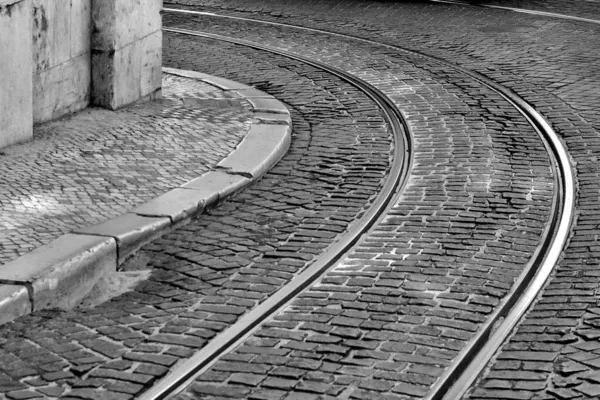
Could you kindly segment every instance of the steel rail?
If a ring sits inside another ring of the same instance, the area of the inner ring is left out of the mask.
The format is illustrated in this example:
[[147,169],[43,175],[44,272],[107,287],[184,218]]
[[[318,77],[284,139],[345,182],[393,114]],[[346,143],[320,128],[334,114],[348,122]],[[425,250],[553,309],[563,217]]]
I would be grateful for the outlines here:
[[262,322],[283,308],[297,295],[337,262],[342,256],[348,252],[369,229],[383,218],[387,210],[399,195],[406,182],[412,163],[412,140],[409,128],[400,110],[380,91],[364,81],[336,68],[298,55],[249,42],[201,32],[176,29],[163,28],[163,31],[219,40],[281,55],[304,63],[328,72],[353,85],[362,91],[380,107],[392,131],[394,143],[392,162],[388,176],[380,192],[363,216],[348,231],[342,238],[336,242],[312,264],[305,270],[264,302],[243,316],[231,326],[219,334],[195,355],[176,366],[174,372],[169,374],[140,396],[141,400],[157,400],[162,399],[183,389],[196,377],[211,367],[219,357],[234,348],[257,329]]
[[436,382],[425,400],[457,400],[467,391],[537,296],[557,263],[569,236],[574,215],[575,191],[574,172],[568,155],[558,135],[544,118],[529,104],[514,92],[480,73],[473,71],[441,58],[398,46],[326,30],[305,27],[289,24],[203,12],[165,8],[165,12],[176,12],[232,19],[296,29],[331,35],[386,47],[441,63],[471,77],[500,95],[515,107],[530,123],[538,133],[549,152],[554,173],[555,189],[551,221],[544,233],[538,249],[501,303],[450,366]]
[[[457,5],[472,6],[504,10],[533,15],[564,19],[595,24],[600,24],[600,20],[586,18],[563,14],[550,12],[526,9],[522,8],[502,6],[495,5],[489,4],[472,4],[467,2],[452,0],[428,0],[436,3],[441,3]],[[594,0],[585,0],[588,1],[597,2]]]

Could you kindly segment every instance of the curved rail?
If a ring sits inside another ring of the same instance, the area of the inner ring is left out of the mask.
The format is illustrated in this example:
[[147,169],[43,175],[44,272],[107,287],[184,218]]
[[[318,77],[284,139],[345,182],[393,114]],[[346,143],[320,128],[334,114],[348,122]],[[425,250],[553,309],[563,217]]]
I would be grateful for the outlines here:
[[303,30],[346,38],[393,49],[397,51],[426,58],[452,68],[478,81],[500,95],[515,107],[530,123],[538,133],[548,149],[554,171],[555,191],[551,222],[544,233],[540,246],[509,292],[487,321],[459,354],[452,364],[436,382],[425,400],[455,400],[461,398],[480,373],[539,293],[557,262],[569,235],[574,212],[575,192],[574,172],[567,153],[560,139],[545,119],[527,102],[511,90],[500,85],[483,75],[443,59],[417,51],[368,39],[342,34],[336,32],[281,23],[203,12],[165,8],[164,12],[176,12],[225,18]]
[[382,92],[362,80],[336,68],[297,55],[248,42],[206,33],[177,29],[163,28],[164,31],[196,36],[240,44],[260,50],[267,51],[297,60],[332,74],[360,89],[380,107],[391,128],[395,142],[391,168],[382,189],[364,215],[340,240],[335,243],[309,267],[263,303],[243,316],[235,323],[219,335],[192,357],[179,365],[175,371],[164,378],[142,395],[139,399],[148,400],[163,399],[188,385],[195,377],[211,367],[218,357],[236,346],[255,331],[263,321],[284,307],[297,295],[337,262],[370,228],[384,217],[386,211],[400,193],[405,184],[412,162],[412,140],[409,129],[401,112]]
[[[564,19],[576,21],[596,24],[600,24],[600,20],[591,19],[563,14],[519,8],[513,7],[501,6],[489,4],[476,4],[476,6],[481,7],[505,10],[510,11],[541,16]],[[474,4],[466,2],[453,0],[428,0],[432,2],[458,5],[473,6]]]

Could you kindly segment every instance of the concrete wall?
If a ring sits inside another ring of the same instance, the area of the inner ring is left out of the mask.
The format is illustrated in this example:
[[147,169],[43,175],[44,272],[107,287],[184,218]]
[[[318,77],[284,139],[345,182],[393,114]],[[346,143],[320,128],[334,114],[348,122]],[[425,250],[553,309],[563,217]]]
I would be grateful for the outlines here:
[[162,0],[0,0],[0,147],[29,140],[32,136],[32,123],[44,122],[81,109],[93,103],[113,110],[139,100],[159,97],[161,90],[162,40],[161,25]]
[[91,83],[91,0],[32,0],[33,28],[33,45],[32,49],[34,64],[33,87],[33,114],[34,122],[43,122],[86,107],[89,103]]
[[27,141],[32,137],[32,82],[31,77],[32,73],[31,38],[31,25],[30,0],[0,0],[0,148],[15,143]]

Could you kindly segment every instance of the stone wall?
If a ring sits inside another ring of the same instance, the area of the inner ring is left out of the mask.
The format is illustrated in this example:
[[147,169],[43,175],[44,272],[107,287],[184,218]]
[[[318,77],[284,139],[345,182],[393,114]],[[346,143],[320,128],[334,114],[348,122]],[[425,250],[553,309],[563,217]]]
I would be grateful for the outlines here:
[[32,73],[31,62],[31,25],[30,0],[0,0],[0,148],[15,143],[27,141],[32,137],[32,82],[31,77]]
[[91,104],[115,109],[139,100],[159,97],[161,85],[162,46],[161,19],[162,0],[0,0],[0,147],[29,140],[32,135],[32,124],[47,121],[84,108]]
[[34,71],[33,80],[33,122],[43,122],[86,107],[89,103],[91,83],[91,0],[32,0],[33,28],[33,46],[32,50]]
[[[93,103],[111,109],[115,109],[141,98],[160,96],[162,53],[162,35],[160,15],[162,8],[162,1],[134,0],[114,0],[96,3],[93,8],[92,19],[96,29],[92,39],[93,57],[93,82],[94,92],[92,98]],[[133,20],[141,23],[131,24]]]

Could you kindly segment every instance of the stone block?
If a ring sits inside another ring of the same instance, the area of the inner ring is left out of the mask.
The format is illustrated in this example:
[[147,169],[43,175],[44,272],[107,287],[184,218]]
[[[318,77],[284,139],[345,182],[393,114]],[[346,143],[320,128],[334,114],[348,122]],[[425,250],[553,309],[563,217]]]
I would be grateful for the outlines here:
[[161,89],[162,81],[162,31],[160,30],[142,39],[141,40],[141,71],[140,94],[142,98],[155,93]]
[[262,98],[269,99],[274,99],[274,97],[264,92],[254,88],[250,89],[238,89],[233,91],[241,96],[246,97]]
[[178,69],[174,68],[167,67],[163,67],[162,69],[163,73],[166,73],[178,76],[201,80],[208,79],[212,77],[211,75],[195,71]]
[[213,76],[209,76],[209,77],[201,79],[205,82],[224,90],[247,90],[254,89],[253,87],[234,81],[224,78]]
[[[135,14],[138,18],[134,21],[139,21],[139,24],[135,24],[135,31],[129,30],[130,34],[121,38],[122,43],[127,44],[127,41],[139,40],[162,30],[162,17],[161,12],[163,8],[163,0],[138,0],[139,4],[136,7]],[[123,13],[117,13],[117,26],[127,26],[131,29],[131,23],[132,19]],[[130,6],[132,0],[119,0],[125,5]]]
[[91,25],[91,0],[32,0],[34,77],[33,78],[33,121],[37,123],[46,121],[86,107],[89,102],[89,95],[91,80],[91,49],[90,45]]
[[255,112],[253,116],[254,120],[260,121],[260,123],[285,124],[290,125],[293,123],[289,114],[276,113],[260,112]]
[[52,18],[54,13],[54,6],[50,11],[46,6],[47,0],[32,0],[32,41],[33,69],[34,73],[45,70],[52,67],[51,56],[51,43],[53,39],[51,34],[53,30],[50,18]]
[[291,127],[287,125],[271,124],[254,124],[246,136],[238,146],[236,150],[218,164],[219,167],[226,169],[231,172],[252,176],[253,179],[258,179],[267,171],[286,153],[290,143],[291,133]]
[[[210,171],[197,178],[193,179],[182,186],[184,188],[199,190],[205,191],[208,194],[212,195],[216,193],[218,196],[213,200],[222,199],[246,186],[250,183],[250,179],[239,175],[226,174],[226,172],[218,171]],[[206,206],[211,205],[208,202]]]
[[94,1],[92,5],[92,20],[96,29],[92,39],[92,46],[95,51],[109,51],[118,50],[161,30],[162,20],[160,13],[162,9],[162,0],[113,0],[109,1]]
[[116,19],[116,5],[115,1],[94,1],[92,5],[92,24],[94,32],[91,38],[91,45],[93,50],[98,51],[110,51],[116,49],[116,32],[114,27]]
[[0,325],[11,321],[19,317],[30,313],[32,308],[28,292],[25,286],[6,284],[0,284]]
[[0,56],[0,116],[0,148],[13,144],[24,142],[31,139],[33,133],[32,122],[32,82],[31,78],[33,62],[32,58],[31,29],[32,23],[31,8],[31,0],[0,0]]
[[46,0],[49,8],[54,8],[54,14],[50,22],[53,31],[53,35],[51,43],[52,48],[51,59],[51,66],[55,66],[63,63],[67,61],[71,58],[71,0]]
[[88,105],[90,96],[91,74],[91,53],[85,53],[52,68],[37,72],[33,77],[34,94],[33,103],[33,121],[37,123],[44,122],[61,116],[65,114],[83,109]]
[[161,18],[162,0],[113,0],[109,1],[93,1],[92,6],[92,21],[94,28],[92,36],[93,60],[92,79],[93,83],[92,104],[112,109],[120,108],[140,99],[154,98],[160,95],[161,80],[162,46]]
[[42,71],[58,65],[70,59],[71,57],[71,0],[32,0],[33,26],[33,53],[36,71]]
[[76,230],[75,234],[78,233],[107,236],[113,237],[117,241],[118,255],[118,263],[119,265],[143,245],[161,236],[170,230],[171,222],[169,218],[142,217],[135,214],[127,213],[107,221],[94,225]]
[[174,225],[183,221],[201,214],[206,204],[213,204],[218,198],[218,193],[214,192],[207,193],[203,190],[197,190],[180,188],[176,188],[156,198],[133,209],[132,212],[141,216],[158,217],[169,217]]
[[250,97],[245,98],[251,103],[256,113],[257,112],[280,113],[289,114],[289,110],[280,102],[274,98]]
[[133,43],[128,46],[114,52],[101,52],[92,54],[92,76],[93,86],[92,101],[94,104],[114,110],[138,100],[141,96],[141,44],[139,41]]
[[91,16],[91,0],[77,0],[72,2],[70,11],[71,17],[71,32],[70,43],[71,45],[70,54],[72,58],[80,56],[86,53],[91,53],[91,37],[92,33]]
[[16,284],[28,284],[31,288],[34,310],[55,307],[67,309],[71,308],[87,295],[97,281],[103,276],[116,270],[117,262],[116,244],[114,239],[100,236],[67,234],[35,250],[4,265],[0,271],[0,282],[12,282]]

